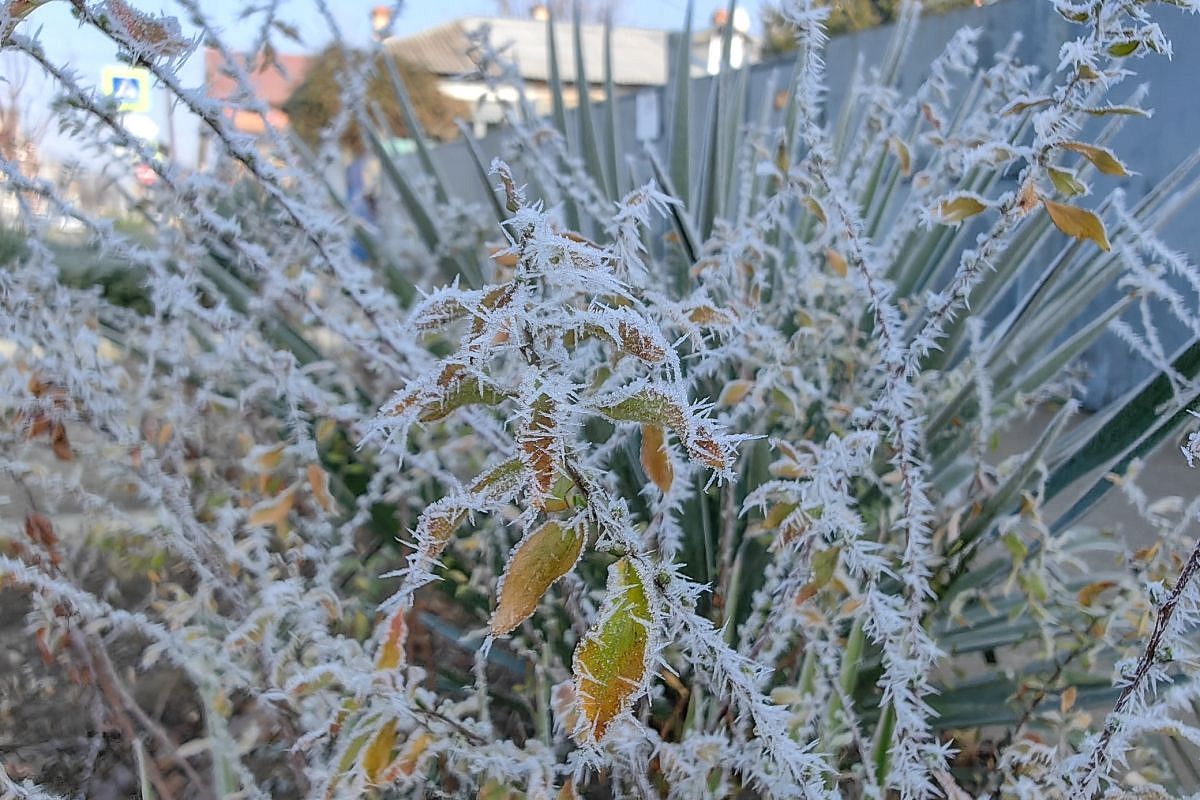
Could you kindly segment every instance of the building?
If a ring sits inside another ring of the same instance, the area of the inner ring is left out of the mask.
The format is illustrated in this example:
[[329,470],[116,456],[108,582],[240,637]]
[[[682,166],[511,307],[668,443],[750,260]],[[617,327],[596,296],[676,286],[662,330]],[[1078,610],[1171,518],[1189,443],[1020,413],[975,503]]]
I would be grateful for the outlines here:
[[[266,121],[273,128],[282,130],[288,126],[287,114],[281,109],[296,87],[303,82],[313,61],[312,56],[276,54],[276,64],[265,65],[249,64],[246,55],[236,55],[248,81],[250,90],[256,98],[267,106]],[[267,129],[262,115],[242,108],[238,100],[243,96],[237,81],[227,70],[225,60],[219,52],[210,48],[205,51],[204,60],[206,93],[211,98],[227,102],[225,113],[237,131],[249,134],[261,134]]]
[[[481,136],[490,126],[503,122],[503,104],[516,101],[515,91],[506,91],[496,97],[479,75],[470,54],[473,34],[487,27],[493,47],[504,50],[515,65],[528,97],[539,114],[549,114],[552,106],[551,77],[546,16],[536,13],[529,18],[467,16],[409,36],[387,38],[385,45],[396,57],[437,74],[442,92],[473,107],[475,132]],[[672,43],[678,34],[664,30],[613,26],[611,33],[614,56],[612,81],[618,94],[665,86],[670,76]],[[584,71],[591,96],[603,97],[605,78],[605,25],[586,22],[580,26]],[[691,74],[695,77],[715,73],[719,60],[725,13],[715,13],[711,26],[693,34]],[[553,23],[559,74],[568,107],[578,103],[574,26],[572,22]],[[749,20],[744,11],[735,15],[731,60],[736,67],[754,60],[755,44],[748,34]]]

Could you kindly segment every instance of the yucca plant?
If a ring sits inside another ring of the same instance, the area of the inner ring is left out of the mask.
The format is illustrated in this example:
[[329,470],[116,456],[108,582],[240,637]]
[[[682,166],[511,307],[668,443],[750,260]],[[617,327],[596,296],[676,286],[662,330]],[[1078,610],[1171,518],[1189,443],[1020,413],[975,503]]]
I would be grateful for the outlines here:
[[[1183,536],[1200,505],[1151,501],[1137,483],[1141,459],[1179,432],[1198,393],[1197,270],[1155,236],[1195,193],[1198,153],[1132,206],[1119,194],[1088,204],[1088,180],[1130,171],[1106,143],[1142,98],[1108,99],[1136,57],[1170,47],[1140,2],[1055,3],[1084,33],[1064,46],[1058,72],[1046,77],[1005,51],[979,66],[970,29],[955,36],[911,97],[895,89],[918,13],[907,5],[879,68],[858,73],[845,97],[824,105],[822,9],[802,2],[790,10],[800,49],[777,108],[748,111],[749,71],[724,68],[701,97],[678,48],[665,148],[624,154],[610,67],[607,99],[568,111],[554,56],[552,119],[539,119],[484,32],[472,47],[482,77],[517,91],[500,160],[466,139],[487,195],[442,179],[436,147],[418,134],[415,158],[397,160],[365,95],[372,76],[354,75],[344,110],[315,154],[272,129],[255,147],[230,131],[222,108],[182,86],[174,69],[193,44],[175,23],[114,0],[70,3],[77,17],[146,65],[219,142],[226,172],[192,174],[156,160],[121,127],[116,111],[45,54],[19,21],[45,3],[9,2],[0,21],[4,47],[35,61],[64,93],[63,122],[103,155],[134,152],[160,174],[153,202],[141,208],[151,240],[127,236],[4,161],[6,189],[87,225],[100,252],[145,272],[146,313],[60,279],[63,250],[40,217],[25,214],[26,248],[1,276],[6,472],[20,517],[0,559],[0,577],[27,596],[30,641],[102,699],[99,722],[121,733],[146,795],[238,796],[719,797],[1087,797],[1154,785],[1176,792],[1194,789],[1190,632],[1197,618],[1196,556]],[[1082,416],[1072,395],[1078,360],[1109,329],[1145,355],[1156,373],[1127,396]],[[325,175],[352,121],[378,159],[387,195],[377,225],[357,219]],[[143,707],[125,667],[180,676],[180,706],[199,709],[202,731],[170,730]],[[1157,544],[1134,551],[1084,515],[1116,485],[1145,519]],[[1189,332],[1185,347],[1169,350],[1155,320],[1169,313]],[[221,46],[198,3],[180,3],[204,39]],[[420,130],[397,71],[390,73],[409,132]],[[1031,414],[1040,430],[1026,448],[1006,441]],[[583,81],[582,26],[575,20],[576,75]],[[692,129],[696,102],[706,102],[705,128]],[[115,580],[88,580],[89,563]]]

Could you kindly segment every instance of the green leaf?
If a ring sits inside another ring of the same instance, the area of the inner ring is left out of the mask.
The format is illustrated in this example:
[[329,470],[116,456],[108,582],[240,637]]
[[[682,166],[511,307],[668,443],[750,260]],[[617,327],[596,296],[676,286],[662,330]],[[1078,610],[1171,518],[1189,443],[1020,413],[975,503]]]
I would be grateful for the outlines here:
[[1086,189],[1085,185],[1077,179],[1072,172],[1060,168],[1048,167],[1047,172],[1056,190],[1068,198],[1077,196],[1085,193]]
[[1107,48],[1108,54],[1114,57],[1125,57],[1131,55],[1137,51],[1142,43],[1138,41],[1127,41],[1114,43]]
[[689,198],[690,160],[690,139],[691,46],[692,36],[693,0],[688,1],[683,31],[676,40],[671,90],[672,100],[671,128],[668,148],[669,174],[675,195],[686,202]]
[[588,173],[599,186],[602,194],[615,199],[610,188],[611,182],[605,174],[605,169],[601,159],[594,121],[592,115],[592,102],[589,90],[590,85],[586,73],[583,46],[581,12],[579,3],[575,3],[573,10],[573,22],[575,69],[575,83],[577,98],[577,113],[583,154]]
[[652,616],[646,589],[636,569],[628,558],[622,558],[609,568],[608,593],[599,620],[582,639],[574,654],[573,671],[580,710],[587,724],[586,737],[598,741],[603,738],[612,720],[630,708],[633,696],[645,686],[649,672],[648,658]]

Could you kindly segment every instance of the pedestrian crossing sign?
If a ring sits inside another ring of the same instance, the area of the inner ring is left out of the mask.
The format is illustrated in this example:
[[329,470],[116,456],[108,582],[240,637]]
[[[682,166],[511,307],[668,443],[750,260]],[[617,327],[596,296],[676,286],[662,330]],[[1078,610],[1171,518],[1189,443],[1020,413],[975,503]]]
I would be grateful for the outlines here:
[[120,65],[111,65],[103,67],[101,79],[101,90],[104,95],[116,97],[120,111],[125,112],[147,113],[150,108],[151,75],[147,69]]

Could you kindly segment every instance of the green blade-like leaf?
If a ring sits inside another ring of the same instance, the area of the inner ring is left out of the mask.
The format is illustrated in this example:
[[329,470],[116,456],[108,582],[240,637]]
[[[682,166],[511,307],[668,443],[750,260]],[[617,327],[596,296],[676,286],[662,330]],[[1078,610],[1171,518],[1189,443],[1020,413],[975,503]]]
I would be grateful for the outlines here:
[[[1119,468],[1130,460],[1146,453],[1187,417],[1185,408],[1200,399],[1200,395],[1176,400],[1170,378],[1160,371],[1131,392],[1090,436],[1067,460],[1051,471],[1046,483],[1046,498],[1052,499],[1076,481],[1098,468],[1112,469],[1114,464]],[[1171,369],[1189,380],[1200,374],[1200,340],[1195,340],[1180,350],[1172,360]],[[1055,524],[1054,529],[1061,530],[1100,498],[1111,484],[1101,480]],[[1163,422],[1165,406],[1168,416]]]
[[577,2],[574,6],[573,25],[575,68],[575,83],[577,98],[577,113],[583,157],[589,174],[596,182],[605,196],[615,199],[609,188],[613,183],[608,177],[601,159],[597,135],[592,113],[592,100],[590,94],[590,85],[586,72],[583,47],[582,24],[580,6]]
[[675,190],[675,196],[687,202],[690,192],[690,146],[689,133],[690,129],[691,55],[693,0],[688,1],[683,32],[678,39],[674,56],[674,67],[671,83],[671,129],[669,139],[667,157],[669,161],[671,182]]

